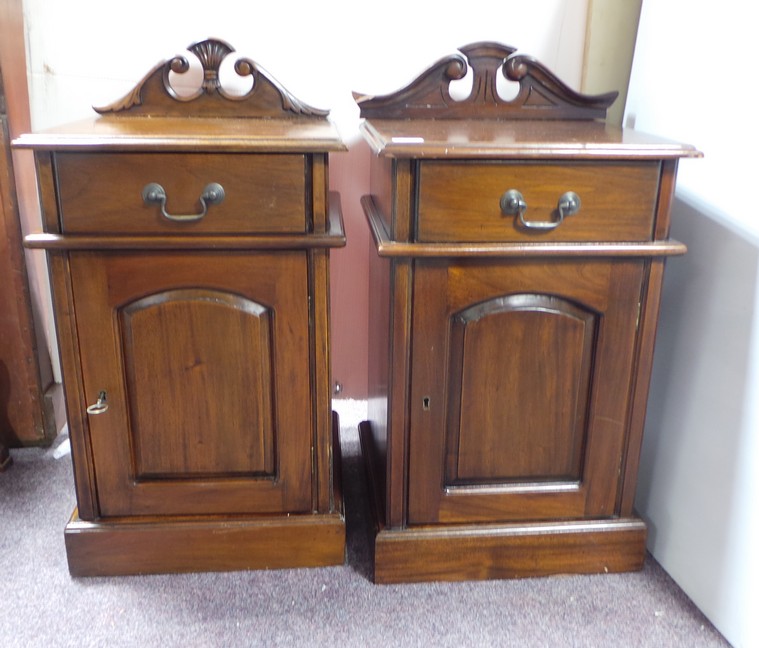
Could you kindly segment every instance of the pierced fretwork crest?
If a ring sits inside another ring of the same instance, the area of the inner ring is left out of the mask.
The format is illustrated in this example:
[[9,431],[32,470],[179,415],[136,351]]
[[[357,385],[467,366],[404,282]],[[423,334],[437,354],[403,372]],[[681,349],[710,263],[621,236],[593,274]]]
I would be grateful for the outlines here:
[[177,93],[171,79],[171,73],[178,75],[186,74],[191,67],[187,57],[179,55],[158,64],[123,98],[107,106],[95,108],[96,112],[117,114],[124,113],[158,116],[187,116],[187,103],[195,102],[193,109],[199,111],[192,114],[213,117],[245,117],[268,118],[325,117],[329,111],[314,108],[299,100],[290,93],[259,65],[250,59],[240,58],[234,63],[234,70],[239,77],[252,77],[252,88],[246,93],[239,95],[227,92],[222,86],[219,76],[219,70],[224,59],[235,50],[226,42],[216,39],[208,39],[191,45],[186,49],[198,59],[202,67],[203,75],[202,82],[195,92],[187,95]]
[[[532,57],[516,53],[516,48],[496,43],[482,42],[462,47],[458,52],[438,61],[407,86],[394,93],[382,96],[370,96],[354,93],[354,97],[360,108],[362,118],[403,119],[592,119],[605,118],[607,109],[617,97],[617,91],[594,96],[578,93],[567,86],[547,68]],[[470,66],[472,70],[472,90],[468,97],[458,100],[451,96],[450,83],[465,78]],[[502,99],[497,88],[498,73],[519,84],[519,91],[513,99]]]

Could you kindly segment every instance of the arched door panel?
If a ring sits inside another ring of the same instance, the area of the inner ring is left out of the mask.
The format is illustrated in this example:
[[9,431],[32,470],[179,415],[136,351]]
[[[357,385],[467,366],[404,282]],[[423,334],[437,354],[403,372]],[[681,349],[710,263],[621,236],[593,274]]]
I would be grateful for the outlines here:
[[447,450],[446,486],[553,481],[579,482],[582,474],[584,449],[586,444],[588,395],[598,317],[562,298],[537,294],[515,294],[494,298],[470,307],[450,318],[448,387]]

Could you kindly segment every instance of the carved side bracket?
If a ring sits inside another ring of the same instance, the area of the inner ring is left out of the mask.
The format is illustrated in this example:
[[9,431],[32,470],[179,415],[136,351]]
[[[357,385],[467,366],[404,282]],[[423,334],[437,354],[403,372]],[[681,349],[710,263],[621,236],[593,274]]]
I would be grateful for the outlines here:
[[[407,86],[394,93],[382,96],[353,95],[361,110],[361,117],[391,119],[591,119],[605,118],[607,109],[618,96],[617,92],[593,96],[581,94],[571,89],[542,64],[530,56],[517,54],[515,48],[497,43],[481,42],[462,47],[459,52],[438,61]],[[472,90],[469,96],[461,100],[454,99],[450,92],[450,82],[465,78],[470,65],[472,70]],[[500,96],[497,89],[497,76],[500,71],[507,80],[519,83],[519,91],[513,99],[507,100]]]
[[247,93],[240,95],[231,94],[222,87],[219,77],[219,71],[222,61],[235,50],[225,42],[217,39],[208,39],[191,45],[187,49],[201,62],[203,77],[200,87],[192,94],[184,96],[177,93],[171,81],[170,73],[184,74],[191,68],[186,56],[178,56],[158,64],[123,98],[107,106],[94,108],[98,113],[120,115],[127,112],[131,115],[168,116],[187,116],[188,109],[187,104],[193,102],[193,116],[272,118],[325,117],[329,111],[314,108],[299,100],[290,93],[258,64],[246,58],[239,58],[233,68],[240,77],[252,77],[252,87]]

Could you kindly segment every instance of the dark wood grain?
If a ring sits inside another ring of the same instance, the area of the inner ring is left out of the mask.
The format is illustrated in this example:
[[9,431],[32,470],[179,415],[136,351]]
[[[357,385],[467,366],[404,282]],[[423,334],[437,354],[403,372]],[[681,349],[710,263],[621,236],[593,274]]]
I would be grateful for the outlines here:
[[[134,478],[138,480],[185,478],[207,479],[221,476],[275,478],[274,451],[276,434],[273,395],[274,310],[260,303],[225,291],[202,289],[163,289],[117,310],[122,337],[126,390],[130,394],[129,411]],[[153,379],[157,375],[162,377],[161,389],[157,389]]]
[[187,50],[202,67],[202,73],[194,92],[185,93],[176,88],[187,84],[181,77],[191,69],[190,59],[184,55],[179,55],[158,64],[125,96],[109,105],[95,109],[101,113],[111,113],[117,116],[128,115],[167,116],[210,116],[214,117],[231,116],[237,118],[262,118],[289,117],[295,119],[326,117],[328,111],[315,108],[298,99],[255,62],[247,58],[238,58],[234,64],[234,71],[241,77],[250,77],[250,88],[246,93],[229,93],[221,82],[219,71],[222,61],[235,51],[228,43],[218,39],[207,39],[190,45]]
[[[82,359],[83,388],[90,405],[102,389],[108,392],[109,411],[89,418],[101,515],[232,513],[255,512],[301,512],[311,509],[311,429],[309,381],[292,378],[309,375],[307,258],[304,252],[274,254],[154,253],[72,253],[71,271],[79,334],[87,342]],[[276,454],[276,466],[266,470],[266,446]],[[156,307],[144,307],[142,296],[147,294]],[[134,318],[147,311],[148,321],[137,323]],[[190,281],[201,288],[183,289]],[[259,444],[257,457],[251,443]],[[231,307],[236,300],[243,308]]]
[[662,295],[662,289],[665,264],[665,259],[653,259],[647,269],[648,281],[642,296],[636,355],[635,380],[633,391],[633,400],[631,404],[628,436],[623,465],[625,470],[620,476],[619,501],[618,506],[621,515],[633,515],[638,473],[650,383],[654,357],[654,348]]
[[210,152],[287,152],[310,153],[345,150],[336,128],[329,120],[283,120],[279,119],[251,120],[228,118],[175,118],[165,117],[126,119],[103,116],[54,127],[41,132],[20,134],[13,142],[13,147],[65,151],[109,151],[113,152],[136,151],[164,152],[171,151],[195,152],[200,149]]
[[410,529],[402,531],[382,530],[376,537],[374,582],[385,584],[433,581],[450,581],[519,578],[560,574],[589,573],[605,574],[641,570],[645,554],[646,526],[635,518],[603,522],[514,524],[500,527],[474,526]]
[[650,257],[673,256],[685,254],[688,248],[682,243],[672,239],[646,242],[551,242],[547,243],[523,242],[459,242],[437,243],[398,241],[391,238],[387,230],[375,196],[368,195],[362,197],[361,202],[375,245],[377,255],[381,257],[396,258],[497,257],[503,258],[558,257]]
[[701,153],[693,146],[597,121],[573,121],[445,120],[423,119],[373,119],[362,122],[361,131],[374,152],[391,158],[402,159],[448,158],[455,159],[548,160],[659,160],[686,157],[702,157]]
[[[617,97],[617,91],[595,96],[584,95],[572,90],[535,58],[517,53],[515,48],[495,42],[478,42],[459,48],[459,51],[437,62],[404,88],[385,96],[368,96],[354,93],[354,97],[360,108],[362,117],[373,119],[391,118],[482,119],[492,118],[525,120],[554,119],[587,119],[605,118],[607,109]],[[452,98],[450,82],[463,79],[471,66],[472,88],[468,97]],[[519,92],[511,99],[503,99],[498,89],[497,79],[501,74],[510,81],[519,83]]]
[[53,305],[56,321],[56,331],[59,341],[59,350],[66,401],[66,413],[71,449],[78,514],[84,520],[94,520],[99,516],[95,469],[86,411],[88,404],[82,383],[82,364],[80,340],[76,320],[70,269],[70,260],[68,254],[53,250],[48,253],[50,270]]
[[[460,163],[441,161],[426,161],[421,164],[419,180],[418,241],[427,242],[527,241],[536,242],[571,241],[651,241],[659,166],[656,162],[642,162],[637,164],[587,163],[563,164]],[[527,205],[525,220],[542,224],[556,222],[559,199],[565,192],[574,191],[581,199],[580,212],[567,216],[555,229],[534,230],[523,227],[516,216],[503,214],[500,205],[502,194],[511,189],[521,192]]]
[[310,180],[307,184],[308,191],[305,200],[311,202],[306,207],[307,222],[309,221],[308,230],[318,234],[322,234],[329,229],[330,224],[328,192],[329,188],[329,175],[328,156],[324,153],[307,156],[308,171],[306,175],[310,175]]
[[[110,234],[200,234],[301,233],[307,230],[305,203],[306,199],[305,160],[303,155],[264,155],[252,157],[243,155],[215,154],[138,153],[103,155],[60,153],[55,156],[55,170],[60,189],[59,193],[61,232],[68,233]],[[162,216],[160,206],[143,202],[142,189],[150,183],[160,183],[167,195],[166,210],[171,216],[201,213],[199,199],[206,185],[213,182],[223,185],[225,195],[222,203],[208,206],[207,214],[197,221],[176,222]]]
[[413,266],[409,260],[397,260],[392,263],[390,318],[390,354],[388,363],[389,371],[389,414],[387,446],[388,467],[387,490],[387,524],[392,527],[400,527],[406,523],[408,502],[407,489],[408,470],[409,406],[409,386],[411,367],[411,331],[413,312]]
[[362,446],[366,443],[372,446],[371,454],[364,452],[364,458],[373,477],[370,482],[373,490],[381,494],[376,497],[381,504],[380,518],[384,524],[386,518],[385,503],[390,500],[390,495],[387,491],[388,463],[388,426],[392,424],[389,404],[391,396],[390,391],[391,334],[390,323],[391,309],[390,284],[391,278],[390,261],[370,252],[370,269],[369,279],[372,292],[372,298],[369,303],[369,335],[370,345],[368,351],[368,415],[373,424],[365,423],[366,430],[361,440]]
[[385,523],[383,492],[377,488],[384,476],[376,474],[378,464],[374,455],[372,424],[367,421],[359,424],[359,436],[365,463],[370,509],[375,532],[374,547],[374,582],[383,584],[434,581],[517,578],[573,573],[605,573],[637,570],[642,568],[647,531],[644,523],[633,517],[603,520],[557,522],[545,521],[500,524],[419,526],[400,529],[389,528]]
[[[410,420],[409,523],[451,522],[600,517],[612,514],[616,500],[616,474],[607,468],[609,453],[619,454],[628,404],[627,393],[602,377],[613,374],[620,385],[630,380],[641,269],[638,262],[546,262],[535,260],[528,263],[464,262],[429,262],[415,267],[414,292],[417,297],[412,338],[424,341],[413,346]],[[529,325],[525,330],[525,309],[505,319],[498,307],[483,339],[456,340],[459,317],[475,305],[485,309],[490,300],[509,300],[521,303],[545,303],[547,295],[587,323],[568,330],[554,322],[559,307],[532,307]],[[446,466],[456,466],[455,475],[446,475]],[[450,358],[447,372],[438,358]]]
[[[450,316],[448,398],[445,485],[451,487],[542,481],[579,483],[582,476],[583,452],[586,445],[586,407],[598,318],[596,312],[580,308],[565,298],[535,294],[519,294],[476,303]],[[525,380],[526,376],[540,380],[536,383]]]
[[74,576],[101,576],[220,571],[326,566],[342,564],[345,558],[345,542],[344,521],[340,513],[319,516],[292,516],[288,518],[208,519],[201,518],[176,520],[162,518],[84,522],[75,515],[65,528],[65,540],[70,573]]
[[263,250],[312,249],[343,247],[346,243],[346,238],[339,194],[330,191],[328,212],[329,216],[329,224],[327,232],[323,234],[306,233],[300,234],[271,234],[240,235],[233,233],[222,235],[209,235],[199,236],[178,234],[124,235],[33,233],[24,237],[24,245],[31,249],[60,250],[136,250],[140,249],[165,250],[189,250],[193,249],[236,250],[255,248]]
[[48,151],[28,151],[34,156],[41,214],[41,222],[42,230],[51,235],[60,234],[61,226],[55,175],[53,163],[54,155]]
[[[327,511],[335,510],[334,493],[336,481],[333,472],[334,461],[340,454],[334,450],[332,427],[334,422],[331,407],[332,384],[331,366],[330,307],[329,250],[312,250],[307,252],[310,275],[307,281],[311,310],[309,321],[309,350],[310,372],[313,377],[310,396],[312,403],[312,467],[316,487],[312,494],[312,510]],[[295,394],[287,394],[288,402]]]

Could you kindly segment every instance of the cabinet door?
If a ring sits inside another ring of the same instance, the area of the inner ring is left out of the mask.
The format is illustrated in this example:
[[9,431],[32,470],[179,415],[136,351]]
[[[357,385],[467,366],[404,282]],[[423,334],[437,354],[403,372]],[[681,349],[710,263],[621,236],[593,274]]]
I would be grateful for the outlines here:
[[152,252],[140,253],[71,253],[71,277],[79,339],[85,396],[90,404],[105,390],[108,411],[88,416],[99,509],[102,516],[304,512],[311,509],[311,447],[308,277],[306,253],[265,254]]
[[640,261],[464,261],[421,261],[415,268],[412,344],[408,519],[411,524],[566,519],[612,516],[615,512],[621,463],[624,455],[639,303],[644,269]]

